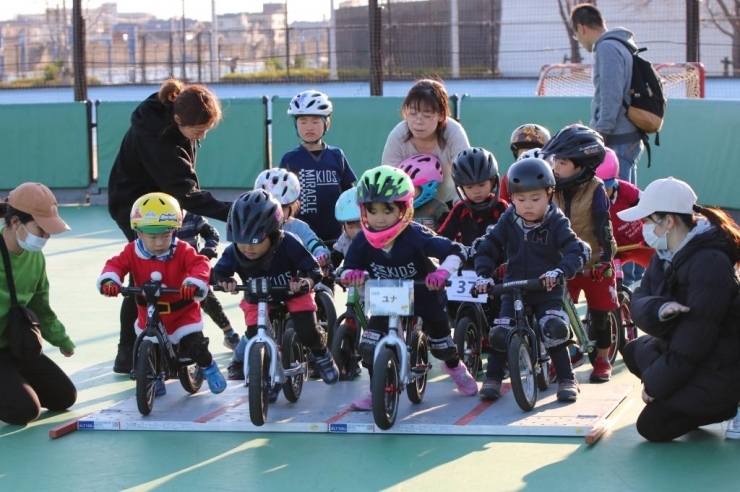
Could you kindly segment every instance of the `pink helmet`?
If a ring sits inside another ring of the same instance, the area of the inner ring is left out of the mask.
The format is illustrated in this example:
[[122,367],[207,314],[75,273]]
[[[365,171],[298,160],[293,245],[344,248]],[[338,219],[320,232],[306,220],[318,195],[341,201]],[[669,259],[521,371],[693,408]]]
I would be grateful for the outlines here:
[[[357,182],[357,200],[361,214],[361,225],[366,239],[373,247],[378,249],[386,247],[388,243],[395,239],[409,224],[413,218],[413,202],[414,188],[411,178],[400,169],[385,165],[382,165],[365,171]],[[368,227],[366,206],[372,203],[397,203],[401,209],[401,216],[399,222],[389,228],[379,231],[373,231]]]
[[615,179],[619,176],[619,164],[618,159],[615,153],[612,149],[605,147],[606,154],[602,163],[596,168],[595,175],[604,182]]
[[397,167],[405,172],[412,180],[414,187],[420,187],[421,191],[420,195],[414,199],[413,207],[417,208],[426,204],[436,195],[437,187],[443,181],[442,165],[438,158],[432,154],[420,153],[404,159]]

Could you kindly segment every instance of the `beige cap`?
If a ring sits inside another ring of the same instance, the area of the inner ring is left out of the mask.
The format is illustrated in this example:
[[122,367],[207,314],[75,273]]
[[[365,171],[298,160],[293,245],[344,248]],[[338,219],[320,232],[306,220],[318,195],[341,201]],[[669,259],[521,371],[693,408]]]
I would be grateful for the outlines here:
[[697,196],[691,187],[685,182],[671,177],[656,180],[648,185],[641,195],[638,204],[633,207],[617,212],[618,217],[627,222],[640,220],[656,212],[664,212],[682,214],[694,214],[693,207],[697,200]]
[[16,210],[30,214],[43,230],[50,234],[58,234],[70,230],[70,228],[60,217],[57,210],[57,202],[55,197],[49,188],[41,183],[28,182],[20,185],[10,192],[8,199],[8,204]]

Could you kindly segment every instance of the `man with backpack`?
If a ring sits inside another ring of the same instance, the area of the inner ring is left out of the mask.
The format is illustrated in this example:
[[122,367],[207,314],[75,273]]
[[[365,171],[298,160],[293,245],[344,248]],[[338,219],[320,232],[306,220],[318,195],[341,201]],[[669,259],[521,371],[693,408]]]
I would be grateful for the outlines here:
[[632,79],[633,53],[637,48],[633,40],[633,33],[625,28],[619,27],[607,30],[605,22],[598,8],[590,4],[582,3],[577,5],[571,10],[570,17],[575,39],[589,52],[594,53],[593,80],[595,91],[591,106],[591,118],[589,126],[601,134],[607,147],[611,148],[617,154],[619,161],[619,179],[636,184],[636,172],[637,164],[645,147],[643,141],[644,134],[627,116],[628,107],[631,101],[630,91]]

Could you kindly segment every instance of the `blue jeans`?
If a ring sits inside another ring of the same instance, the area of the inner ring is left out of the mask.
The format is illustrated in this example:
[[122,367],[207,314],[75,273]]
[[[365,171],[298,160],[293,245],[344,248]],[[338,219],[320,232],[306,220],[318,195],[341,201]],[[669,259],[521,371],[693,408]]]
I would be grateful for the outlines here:
[[644,150],[644,145],[641,139],[637,141],[621,144],[615,144],[608,146],[614,151],[618,158],[619,162],[619,179],[637,185],[637,165]]

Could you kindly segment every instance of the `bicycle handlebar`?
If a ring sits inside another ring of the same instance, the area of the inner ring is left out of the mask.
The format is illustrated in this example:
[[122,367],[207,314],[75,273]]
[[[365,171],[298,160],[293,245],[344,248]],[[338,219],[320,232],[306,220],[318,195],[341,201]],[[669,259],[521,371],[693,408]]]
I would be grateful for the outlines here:
[[[268,295],[272,293],[289,292],[289,285],[272,285],[267,278],[259,278],[255,279],[252,279],[248,284],[237,284],[234,292],[246,292],[253,295]],[[213,291],[226,292],[224,288],[216,284],[212,286]]]
[[[144,293],[144,288],[139,286],[121,286],[119,290],[122,296],[127,296],[133,294],[137,294]],[[180,288],[167,288],[161,287],[159,290],[160,294],[180,294]]]

